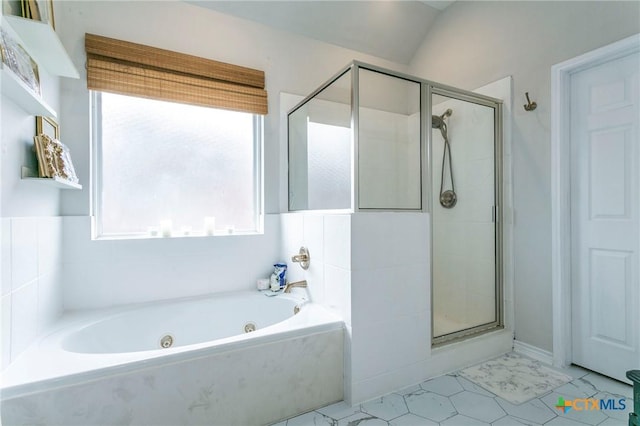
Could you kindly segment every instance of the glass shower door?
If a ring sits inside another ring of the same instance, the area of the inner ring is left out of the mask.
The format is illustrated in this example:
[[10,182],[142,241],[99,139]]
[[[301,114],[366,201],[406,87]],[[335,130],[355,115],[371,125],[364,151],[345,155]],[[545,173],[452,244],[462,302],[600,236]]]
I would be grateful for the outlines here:
[[496,219],[496,208],[499,198],[500,164],[499,147],[495,129],[497,112],[495,106],[487,105],[442,94],[433,94],[432,99],[431,187],[432,199],[432,333],[434,345],[501,326],[501,303],[499,229]]

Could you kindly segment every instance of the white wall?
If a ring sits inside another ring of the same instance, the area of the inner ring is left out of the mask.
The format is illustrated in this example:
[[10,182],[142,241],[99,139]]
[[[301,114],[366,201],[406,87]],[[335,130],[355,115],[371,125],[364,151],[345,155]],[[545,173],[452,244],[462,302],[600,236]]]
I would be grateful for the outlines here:
[[[0,221],[1,293],[1,364],[2,370],[13,360],[43,331],[58,318],[62,310],[62,296],[60,279],[62,234],[59,201],[60,190],[35,182],[21,181],[21,166],[28,166],[37,171],[37,161],[32,149],[35,132],[35,117],[23,110],[9,98],[2,96],[0,103]],[[59,79],[48,75],[41,67],[39,71],[43,99],[55,110],[59,110]]]
[[[255,288],[255,279],[268,276],[273,263],[279,260],[279,220],[266,216],[264,236],[197,238],[170,240],[89,241],[90,189],[90,127],[89,94],[86,88],[84,41],[85,32],[136,42],[263,70],[266,74],[266,88],[269,93],[269,114],[265,117],[264,158],[265,211],[271,213],[286,209],[286,173],[280,172],[286,165],[286,146],[279,138],[287,129],[281,125],[279,92],[308,94],[352,60],[356,59],[402,70],[398,65],[342,48],[290,34],[179,1],[135,2],[93,1],[89,2],[57,1],[56,17],[57,31],[81,75],[79,80],[65,80],[62,87],[61,123],[65,142],[71,149],[79,178],[85,185],[83,191],[63,194],[62,213],[71,217],[65,220],[65,309],[76,309],[200,294],[215,291]],[[285,199],[280,195],[284,189]]]
[[[551,232],[550,213],[550,67],[554,64],[636,33],[640,32],[640,2],[482,2],[458,1],[441,13],[410,65],[409,73],[450,85],[470,89],[508,75],[513,75],[515,105],[513,127],[513,186],[515,213],[514,237],[515,285],[515,315],[516,339],[548,351],[552,349],[552,325],[550,236]],[[522,107],[526,90],[539,107],[533,112],[526,112]]]

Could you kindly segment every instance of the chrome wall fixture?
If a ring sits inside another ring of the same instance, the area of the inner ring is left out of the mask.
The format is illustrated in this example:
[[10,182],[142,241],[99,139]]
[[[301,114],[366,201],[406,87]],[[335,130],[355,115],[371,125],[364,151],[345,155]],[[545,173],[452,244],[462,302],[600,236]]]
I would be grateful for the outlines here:
[[[290,293],[292,288],[307,288],[308,286],[307,282],[306,280],[302,280],[300,281],[299,281],[287,283],[284,289],[284,293]],[[298,313],[296,312],[295,312],[295,308],[293,313]]]
[[537,104],[536,102],[532,102],[529,97],[529,93],[527,91],[525,94],[527,102],[527,104],[523,105],[524,109],[527,111],[532,111],[536,109],[537,108]]
[[291,260],[295,263],[300,263],[301,268],[305,270],[309,269],[310,261],[310,257],[308,249],[305,247],[301,247],[299,251],[299,254],[292,256]]

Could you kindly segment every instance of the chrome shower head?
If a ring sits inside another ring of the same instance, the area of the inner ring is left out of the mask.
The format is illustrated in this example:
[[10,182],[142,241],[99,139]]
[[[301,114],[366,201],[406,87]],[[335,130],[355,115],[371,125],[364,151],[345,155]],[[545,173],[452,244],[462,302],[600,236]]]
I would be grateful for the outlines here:
[[449,117],[451,116],[453,111],[451,109],[447,109],[441,116],[432,115],[432,128],[437,129],[442,129],[444,126],[446,129],[446,124],[444,123],[444,119]]

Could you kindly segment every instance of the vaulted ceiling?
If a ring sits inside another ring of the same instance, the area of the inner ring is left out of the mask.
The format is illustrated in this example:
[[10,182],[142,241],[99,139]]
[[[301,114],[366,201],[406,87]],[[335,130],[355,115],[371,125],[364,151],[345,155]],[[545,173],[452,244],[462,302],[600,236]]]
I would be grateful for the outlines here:
[[453,1],[317,1],[310,0],[296,1],[244,1],[190,0],[191,3],[223,13],[250,20],[279,29],[383,58],[399,63],[408,64],[425,37],[436,16]]

